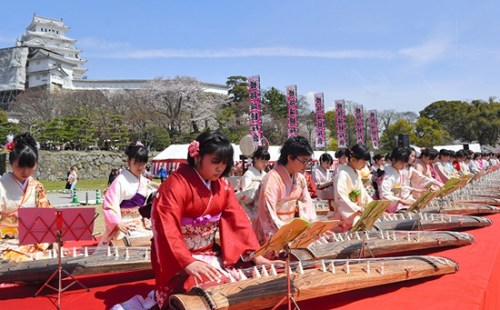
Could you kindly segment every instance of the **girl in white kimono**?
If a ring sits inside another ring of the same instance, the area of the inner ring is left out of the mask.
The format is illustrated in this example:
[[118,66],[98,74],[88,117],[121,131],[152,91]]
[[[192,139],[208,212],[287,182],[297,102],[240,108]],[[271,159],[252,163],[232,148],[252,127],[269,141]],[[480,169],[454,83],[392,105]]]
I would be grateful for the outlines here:
[[240,180],[240,192],[236,194],[240,202],[244,207],[247,214],[253,222],[257,215],[255,200],[256,193],[260,186],[263,178],[266,174],[265,169],[267,166],[270,159],[270,154],[265,148],[261,147],[254,152],[252,159],[252,165],[244,174]]
[[416,153],[413,148],[408,149],[399,147],[393,150],[390,156],[392,161],[391,165],[386,167],[384,176],[381,187],[381,199],[393,201],[388,207],[386,212],[396,212],[400,210],[409,208],[416,200],[415,196],[418,196],[421,192],[425,191],[434,186],[434,190],[439,188],[443,185],[434,178],[426,176],[411,166],[415,161]]
[[341,165],[336,179],[335,188],[335,210],[327,214],[328,219],[341,220],[341,224],[339,225],[339,229],[345,231],[349,229],[359,218],[364,208],[373,200],[367,192],[363,184],[360,172],[370,160],[371,157],[369,152],[363,144],[357,144],[345,152],[348,160],[347,165]]
[[[51,207],[46,195],[43,185],[32,177],[37,167],[38,157],[38,152],[36,142],[32,136],[26,133],[26,134],[19,135],[5,145],[5,149],[9,152],[9,162],[12,168],[12,172],[4,174],[0,179],[0,228],[1,234],[0,239],[8,238],[11,239],[17,239],[18,235],[18,208]],[[22,247],[18,251],[23,252],[37,250],[45,250],[49,244],[26,246]]]
[[279,158],[273,169],[266,174],[262,181],[262,185],[259,193],[257,209],[258,217],[254,223],[255,230],[260,243],[263,244],[280,228],[296,217],[302,218],[308,221],[316,221],[316,212],[312,200],[308,191],[306,179],[301,172],[310,165],[313,151],[306,138],[298,136],[287,140],[281,149]]
[[327,200],[330,208],[332,208],[332,204],[334,197],[334,182],[332,176],[332,172],[330,169],[333,163],[333,159],[331,155],[327,153],[325,153],[320,156],[319,161],[320,164],[313,169],[312,178],[317,190],[318,198],[322,200]]
[[147,199],[153,191],[154,184],[148,179],[144,175],[145,168],[148,161],[148,151],[140,142],[129,144],[125,153],[128,158],[128,169],[122,169],[120,174],[116,177],[107,190],[104,197],[103,208],[106,231],[101,240],[101,245],[108,245],[113,239],[120,240],[127,236],[132,236],[143,237],[147,239],[152,236],[148,218],[144,219],[139,212],[139,208],[146,206]]

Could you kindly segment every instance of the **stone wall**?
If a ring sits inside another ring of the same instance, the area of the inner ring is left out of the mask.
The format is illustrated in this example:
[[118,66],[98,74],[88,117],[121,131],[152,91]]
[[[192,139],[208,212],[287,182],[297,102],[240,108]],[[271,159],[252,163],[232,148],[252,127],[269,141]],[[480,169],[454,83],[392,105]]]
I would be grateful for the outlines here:
[[35,178],[42,180],[65,180],[69,169],[73,166],[77,167],[79,178],[82,179],[107,178],[112,168],[127,167],[126,157],[123,153],[100,151],[92,151],[88,152],[78,151],[39,151],[39,156],[38,167],[35,173]]
[[[70,167],[75,166],[78,168],[78,174],[80,179],[108,178],[110,172],[112,168],[127,167],[127,158],[123,153],[102,151],[91,151],[87,152],[79,151],[39,151],[39,158],[38,167],[34,175],[35,179],[56,181],[57,180],[65,180]],[[11,172],[11,167],[8,161],[8,156],[5,156],[3,161],[0,155],[0,161],[6,164],[6,171]],[[152,158],[159,153],[149,154],[150,162]],[[0,170],[2,165],[0,164]]]

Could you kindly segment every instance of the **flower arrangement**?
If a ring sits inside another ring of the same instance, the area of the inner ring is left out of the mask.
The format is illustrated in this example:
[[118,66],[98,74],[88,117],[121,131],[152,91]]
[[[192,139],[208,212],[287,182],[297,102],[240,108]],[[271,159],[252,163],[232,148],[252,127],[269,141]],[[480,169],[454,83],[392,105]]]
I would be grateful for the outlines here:
[[199,155],[199,142],[196,140],[194,140],[189,144],[188,151],[189,156],[193,157],[193,158]]

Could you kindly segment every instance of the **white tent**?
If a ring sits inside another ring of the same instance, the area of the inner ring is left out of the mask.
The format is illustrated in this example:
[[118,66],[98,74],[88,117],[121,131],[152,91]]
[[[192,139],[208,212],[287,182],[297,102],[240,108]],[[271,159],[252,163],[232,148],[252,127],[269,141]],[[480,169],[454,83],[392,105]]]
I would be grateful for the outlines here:
[[[160,167],[165,167],[167,172],[176,170],[181,163],[186,163],[189,144],[172,144],[152,159],[152,169],[151,173],[156,176]],[[280,150],[281,146],[270,146],[268,150],[271,156],[270,162],[274,162],[278,160],[280,154]],[[240,161],[240,157],[241,153],[239,145],[232,144],[234,151],[233,159],[235,163],[236,162]]]
[[[459,150],[464,149],[464,145],[463,144],[460,144],[456,145],[442,145],[434,146],[435,149],[439,151],[442,149],[450,150],[455,152]],[[481,152],[481,145],[477,143],[472,143],[474,144],[468,144],[469,149],[476,153]]]

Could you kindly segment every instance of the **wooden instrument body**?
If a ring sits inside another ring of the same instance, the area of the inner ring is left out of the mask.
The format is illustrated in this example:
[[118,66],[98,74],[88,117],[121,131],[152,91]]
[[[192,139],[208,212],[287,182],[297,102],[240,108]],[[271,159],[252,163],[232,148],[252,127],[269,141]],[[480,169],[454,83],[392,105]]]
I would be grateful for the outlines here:
[[[73,276],[115,272],[122,272],[151,269],[150,254],[150,247],[122,247],[98,248],[87,248],[88,256],[85,256],[83,248],[74,249],[69,249],[70,255],[74,251],[77,256],[67,256],[62,258],[62,267]],[[0,264],[0,276],[1,282],[35,282],[47,280],[50,276],[58,267],[58,261],[57,257],[43,259],[26,261],[14,263],[4,263]]]
[[439,213],[444,214],[467,215],[480,215],[493,214],[500,213],[500,207],[488,205],[476,204],[472,203],[468,204],[460,203],[456,203],[449,206],[428,206],[423,209],[426,213]]
[[436,231],[366,231],[364,232],[353,232],[339,233],[325,239],[317,241],[306,248],[291,249],[293,256],[300,260],[327,259],[334,259],[387,256],[392,256],[401,253],[425,249],[430,249],[444,247],[462,246],[471,244],[474,239],[472,235],[462,232]]
[[[302,274],[296,270],[292,270],[291,281],[293,296],[296,301],[305,300],[378,285],[452,273],[458,271],[458,264],[446,258],[427,256],[351,260],[334,260],[322,261],[325,267],[318,267],[304,270]],[[187,294],[175,294],[170,297],[170,303],[177,309],[199,310],[204,309],[262,309],[274,307],[287,293],[287,281],[285,273],[274,276],[255,278],[215,286],[205,289],[196,288]]]
[[375,228],[379,230],[445,230],[464,229],[477,228],[489,226],[493,223],[491,220],[483,217],[458,215],[438,214],[421,212],[423,213],[396,213],[382,216],[375,224]]

